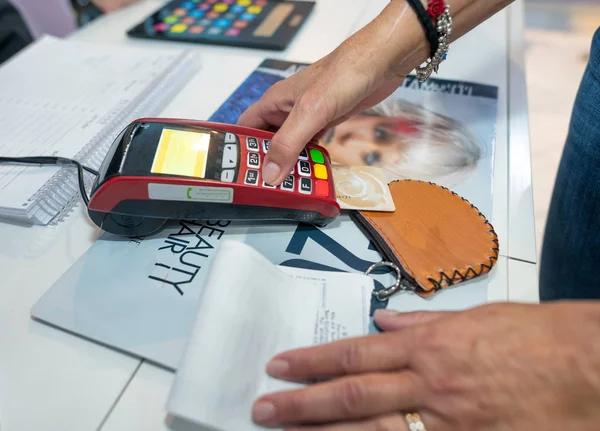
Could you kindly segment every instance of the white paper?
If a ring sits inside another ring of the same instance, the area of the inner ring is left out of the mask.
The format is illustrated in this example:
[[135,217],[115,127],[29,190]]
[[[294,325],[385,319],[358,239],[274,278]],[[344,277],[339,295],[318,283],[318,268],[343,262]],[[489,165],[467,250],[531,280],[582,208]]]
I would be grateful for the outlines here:
[[183,419],[220,430],[242,431],[262,429],[251,421],[251,407],[258,397],[266,393],[299,386],[269,377],[265,371],[266,363],[277,354],[294,348],[305,347],[336,339],[368,334],[370,301],[374,285],[372,279],[364,275],[326,272],[285,268],[274,265],[250,247],[240,242],[224,241],[216,255],[198,309],[196,320],[177,373],[167,406],[170,413]]
[[[127,116],[174,66],[184,51],[180,50],[171,51],[114,46],[56,39],[52,37],[44,37],[0,67],[0,82],[7,83],[0,88],[0,154],[4,156],[35,156],[56,155],[73,158],[89,144],[108,131],[114,121]],[[0,207],[11,209],[20,209],[32,203],[27,200],[57,172],[58,168],[0,164]],[[109,130],[117,133],[121,130]]]

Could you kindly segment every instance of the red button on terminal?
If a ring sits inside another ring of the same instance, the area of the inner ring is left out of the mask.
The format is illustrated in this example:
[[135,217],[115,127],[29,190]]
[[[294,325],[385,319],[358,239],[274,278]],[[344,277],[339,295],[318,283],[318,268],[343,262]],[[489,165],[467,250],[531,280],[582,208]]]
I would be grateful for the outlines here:
[[317,180],[316,183],[315,187],[315,191],[317,196],[328,196],[329,192],[329,186],[327,181],[319,180]]

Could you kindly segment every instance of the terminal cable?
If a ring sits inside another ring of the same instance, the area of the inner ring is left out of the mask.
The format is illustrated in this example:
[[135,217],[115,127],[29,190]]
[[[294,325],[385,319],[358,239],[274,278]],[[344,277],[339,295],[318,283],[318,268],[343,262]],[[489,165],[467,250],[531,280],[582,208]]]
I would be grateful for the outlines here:
[[80,192],[83,200],[86,206],[89,204],[89,198],[85,189],[84,174],[84,170],[93,175],[98,176],[98,171],[83,165],[75,160],[62,157],[52,156],[34,156],[30,157],[0,157],[0,163],[10,163],[25,164],[44,165],[75,166],[78,171],[78,180]]

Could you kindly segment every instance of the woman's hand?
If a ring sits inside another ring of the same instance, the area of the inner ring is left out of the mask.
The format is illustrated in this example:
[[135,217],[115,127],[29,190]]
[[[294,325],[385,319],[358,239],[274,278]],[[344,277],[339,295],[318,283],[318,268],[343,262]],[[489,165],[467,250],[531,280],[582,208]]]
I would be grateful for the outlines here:
[[137,0],[91,0],[102,12],[107,13],[115,11],[120,9],[126,6],[137,2]]
[[[272,140],[263,171],[263,181],[277,186],[289,173],[296,162],[299,154],[309,140],[319,135],[325,130],[342,122],[350,116],[376,104],[385,99],[399,87],[405,75],[427,56],[424,36],[413,10],[404,2],[393,1],[374,21],[346,41],[330,54],[289,78],[276,84],[255,104],[240,117],[238,124],[251,127],[265,129],[272,127],[280,128]],[[399,26],[403,27],[412,37],[396,39]]]
[[491,305],[460,313],[416,313],[403,315],[387,312],[377,315],[376,322],[385,333],[284,353],[269,364],[268,372],[275,377],[293,381],[323,381],[302,389],[263,396],[255,405],[253,416],[256,422],[267,427],[285,427],[296,430],[409,430],[404,413],[419,412],[427,431],[484,430],[597,430],[600,418],[600,310],[597,304],[564,303],[549,305]]

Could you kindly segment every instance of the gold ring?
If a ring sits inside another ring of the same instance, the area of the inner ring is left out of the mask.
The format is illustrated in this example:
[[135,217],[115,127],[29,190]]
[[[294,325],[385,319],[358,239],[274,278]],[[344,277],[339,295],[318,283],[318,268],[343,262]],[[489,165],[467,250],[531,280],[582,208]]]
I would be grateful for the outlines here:
[[412,414],[407,414],[405,417],[407,422],[409,426],[409,430],[412,431],[427,431],[424,424],[421,419],[420,415],[417,413],[410,413]]

